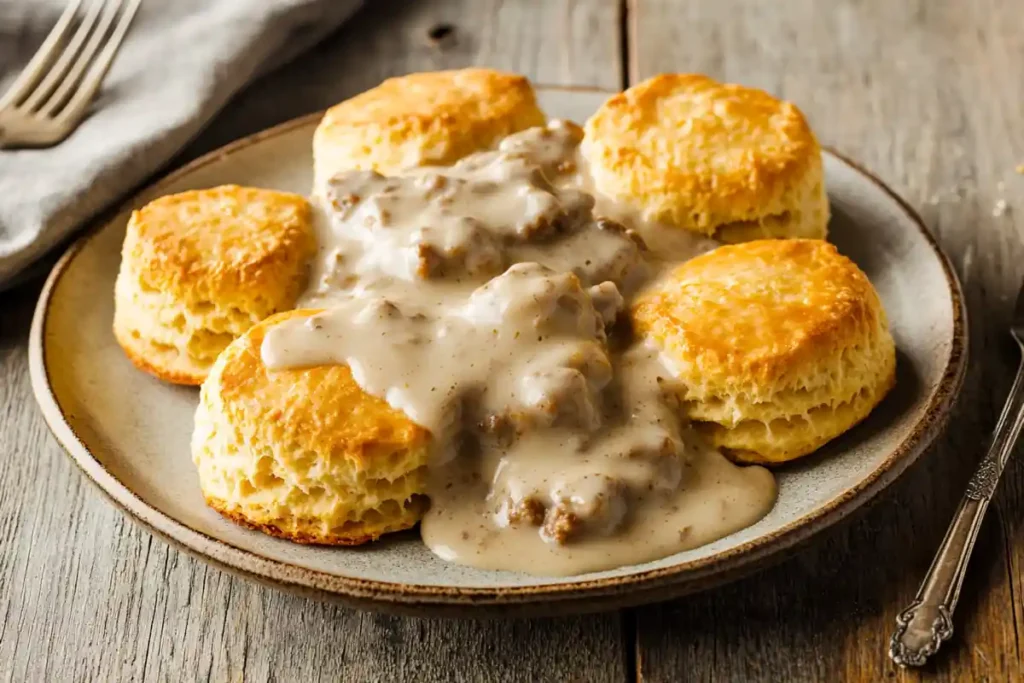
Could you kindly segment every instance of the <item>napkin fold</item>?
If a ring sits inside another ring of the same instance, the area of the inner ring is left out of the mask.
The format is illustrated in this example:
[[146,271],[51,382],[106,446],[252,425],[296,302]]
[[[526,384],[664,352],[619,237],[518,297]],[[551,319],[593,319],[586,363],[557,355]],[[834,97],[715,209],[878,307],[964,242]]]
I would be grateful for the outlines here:
[[[335,29],[361,4],[361,0],[144,0],[89,115],[72,135],[56,147],[34,150],[0,150],[0,290],[37,259],[168,161],[248,82],[301,53]],[[67,0],[0,0],[0,92],[4,92],[59,18]]]

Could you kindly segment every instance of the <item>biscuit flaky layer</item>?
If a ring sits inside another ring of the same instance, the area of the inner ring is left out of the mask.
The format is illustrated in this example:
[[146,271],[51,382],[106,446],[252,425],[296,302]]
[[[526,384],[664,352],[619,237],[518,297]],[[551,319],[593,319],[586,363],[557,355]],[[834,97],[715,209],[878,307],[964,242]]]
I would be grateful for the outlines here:
[[279,314],[253,327],[222,352],[202,388],[191,448],[207,503],[229,518],[271,534],[304,543],[356,545],[417,524],[426,507],[425,491],[429,433],[382,400],[363,392],[344,365],[270,371],[263,365],[259,351],[267,328],[290,317],[311,315],[314,311],[300,310]]
[[652,78],[608,99],[587,122],[582,146],[597,190],[638,210],[647,219],[732,242],[769,237],[825,238],[828,214],[819,144],[800,111],[791,103],[777,100],[761,90],[717,82],[703,75],[666,73]]
[[115,290],[114,334],[135,365],[163,379],[181,384],[200,384],[219,353],[235,338],[269,315],[292,307],[305,283],[307,264],[315,249],[310,206],[305,199],[295,194],[234,186],[224,186],[161,197],[133,213],[128,225]]
[[321,188],[332,175],[345,170],[375,170],[386,175],[417,166],[449,164],[471,153],[491,147],[506,135],[544,124],[545,118],[537,104],[533,89],[526,77],[487,69],[471,68],[459,70],[419,73],[388,79],[378,86],[328,109],[316,131],[313,144],[315,188]]
[[680,265],[638,300],[633,310],[634,326],[657,344],[678,380],[684,413],[718,446],[728,449],[738,460],[777,463],[809,453],[863,419],[893,385],[895,374],[895,349],[880,300],[864,273],[830,244],[819,240],[762,240],[720,248]]

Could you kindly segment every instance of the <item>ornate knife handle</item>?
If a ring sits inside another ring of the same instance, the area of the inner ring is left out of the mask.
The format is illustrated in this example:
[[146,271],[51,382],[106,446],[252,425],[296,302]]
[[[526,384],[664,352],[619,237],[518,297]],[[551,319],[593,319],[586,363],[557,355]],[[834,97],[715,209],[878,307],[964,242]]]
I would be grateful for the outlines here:
[[952,615],[957,602],[970,556],[985,514],[1007,460],[1024,424],[1024,362],[1022,362],[994,432],[990,448],[973,475],[941,545],[914,600],[897,618],[897,627],[891,639],[889,653],[894,662],[902,667],[923,665],[953,633]]

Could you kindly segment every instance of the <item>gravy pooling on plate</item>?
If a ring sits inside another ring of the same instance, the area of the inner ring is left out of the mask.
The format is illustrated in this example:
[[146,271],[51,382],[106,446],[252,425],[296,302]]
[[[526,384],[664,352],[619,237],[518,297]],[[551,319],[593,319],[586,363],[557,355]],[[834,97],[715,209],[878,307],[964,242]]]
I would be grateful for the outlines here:
[[[550,575],[575,574],[648,561],[716,540],[756,522],[771,509],[777,493],[773,476],[761,467],[738,467],[707,446],[679,419],[669,372],[654,349],[632,336],[624,314],[633,298],[661,269],[662,255],[677,263],[707,247],[695,237],[672,239],[672,253],[661,252],[664,231],[630,218],[630,228],[597,215],[577,151],[581,133],[576,125],[557,121],[504,138],[496,150],[474,154],[450,167],[418,169],[394,178],[363,171],[344,172],[329,181],[318,226],[320,250],[302,306],[326,309],[313,317],[284,320],[267,331],[260,352],[270,369],[347,363],[357,383],[433,433],[429,486],[430,509],[420,525],[425,543],[441,558],[475,566]],[[629,213],[603,199],[599,212],[628,219]],[[660,248],[649,252],[643,238]]]

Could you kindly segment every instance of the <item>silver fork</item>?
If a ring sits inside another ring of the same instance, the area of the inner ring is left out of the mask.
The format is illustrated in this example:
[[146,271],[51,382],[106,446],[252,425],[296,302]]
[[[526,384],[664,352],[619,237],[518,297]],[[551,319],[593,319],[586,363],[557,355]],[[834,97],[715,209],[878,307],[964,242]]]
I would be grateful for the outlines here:
[[0,147],[24,146],[29,147],[44,147],[54,145],[66,138],[81,122],[113,61],[142,0],[92,0],[80,21],[76,21],[82,0],[71,0],[54,27],[17,79],[0,100]]
[[969,483],[944,539],[914,600],[897,618],[897,628],[891,639],[889,655],[900,666],[921,666],[953,633],[952,615],[957,602],[969,559],[983,519],[1004,468],[1024,424],[1024,283],[1016,302],[1010,330],[1022,353],[1016,376],[994,432],[989,450],[978,466]]

